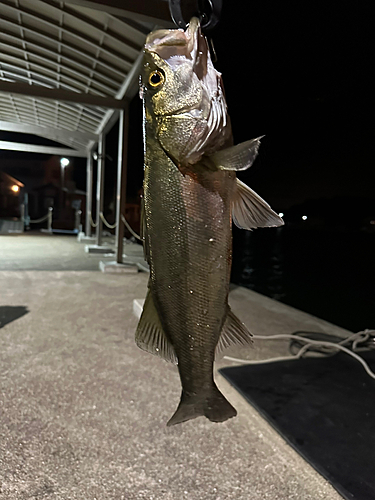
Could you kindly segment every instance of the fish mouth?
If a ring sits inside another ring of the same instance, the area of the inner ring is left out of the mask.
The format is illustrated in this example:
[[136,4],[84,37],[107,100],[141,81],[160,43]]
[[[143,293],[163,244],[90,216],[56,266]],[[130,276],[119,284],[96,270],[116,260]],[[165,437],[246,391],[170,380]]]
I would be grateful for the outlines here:
[[144,48],[145,52],[151,53],[155,54],[165,61],[165,62],[171,69],[175,69],[179,64],[183,63],[187,60],[192,62],[194,71],[200,79],[207,73],[207,66],[209,55],[209,51],[206,39],[201,31],[199,18],[193,17],[187,27],[185,31],[178,29],[171,30],[163,29],[152,32],[147,36]]
[[192,60],[196,54],[194,48],[196,48],[198,44],[198,36],[201,35],[200,30],[200,23],[198,18],[193,17],[187,27],[186,31],[179,29],[175,29],[171,30],[167,29],[162,29],[151,32],[146,38],[145,49],[150,52],[154,52],[167,61],[171,58],[176,57],[185,57]]

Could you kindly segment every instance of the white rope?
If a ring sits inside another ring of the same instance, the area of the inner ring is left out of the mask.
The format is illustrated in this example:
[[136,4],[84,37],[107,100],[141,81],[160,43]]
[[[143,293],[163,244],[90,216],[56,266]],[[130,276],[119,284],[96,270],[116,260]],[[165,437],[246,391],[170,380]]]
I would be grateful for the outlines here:
[[99,215],[102,221],[109,229],[113,229],[116,228],[117,224],[118,223],[116,223],[112,225],[107,222],[102,212],[100,212]]
[[137,239],[141,241],[143,241],[143,237],[142,239],[131,227],[128,223],[123,215],[121,213],[121,219],[124,224],[130,233]]
[[42,218],[34,220],[29,220],[30,223],[39,223],[44,221],[48,219],[49,215],[49,212],[47,215],[42,217]]
[[96,228],[98,224],[94,222],[92,218],[92,214],[91,211],[88,212],[89,216],[89,221],[92,227]]
[[365,330],[354,334],[343,340],[338,343],[316,340],[296,335],[282,334],[267,336],[255,335],[253,336],[254,340],[283,340],[285,339],[302,341],[306,344],[293,356],[278,357],[261,360],[249,360],[225,356],[224,359],[240,363],[251,364],[259,364],[298,359],[302,357],[311,347],[315,346],[326,347],[330,348],[334,352],[331,354],[336,354],[340,351],[344,352],[352,357],[361,363],[367,373],[371,378],[375,379],[375,374],[369,367],[365,360],[357,354],[342,345],[353,341],[352,348],[355,349],[359,343],[367,342],[370,338],[374,338],[374,348],[375,346],[375,330]]

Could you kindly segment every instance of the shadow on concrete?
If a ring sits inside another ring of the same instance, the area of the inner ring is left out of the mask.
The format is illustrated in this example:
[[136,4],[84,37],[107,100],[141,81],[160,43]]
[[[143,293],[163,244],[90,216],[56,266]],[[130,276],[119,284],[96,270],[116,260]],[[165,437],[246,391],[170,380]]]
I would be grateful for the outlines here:
[[30,311],[24,306],[0,306],[0,328],[4,327],[7,324],[12,322],[13,321],[18,319],[28,313]]

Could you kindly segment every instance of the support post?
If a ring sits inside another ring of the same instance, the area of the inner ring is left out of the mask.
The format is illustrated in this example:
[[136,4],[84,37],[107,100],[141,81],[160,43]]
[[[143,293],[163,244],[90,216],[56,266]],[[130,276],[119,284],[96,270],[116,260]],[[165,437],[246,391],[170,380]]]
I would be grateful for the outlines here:
[[85,233],[86,237],[92,237],[92,228],[91,224],[92,212],[92,203],[93,181],[93,160],[92,153],[90,150],[87,157],[87,165],[86,188],[86,210],[85,229]]
[[104,203],[104,183],[105,161],[105,135],[102,133],[100,136],[98,144],[98,159],[97,163],[98,167],[97,178],[97,190],[96,194],[97,198],[96,223],[97,224],[96,231],[96,245],[101,247],[102,243],[102,236],[103,224],[100,215],[103,211]]
[[119,264],[123,263],[123,248],[124,228],[124,224],[122,221],[121,214],[125,217],[126,197],[127,173],[128,140],[129,118],[129,109],[127,103],[125,109],[120,111],[119,122],[118,159],[117,186],[116,209],[116,262]]

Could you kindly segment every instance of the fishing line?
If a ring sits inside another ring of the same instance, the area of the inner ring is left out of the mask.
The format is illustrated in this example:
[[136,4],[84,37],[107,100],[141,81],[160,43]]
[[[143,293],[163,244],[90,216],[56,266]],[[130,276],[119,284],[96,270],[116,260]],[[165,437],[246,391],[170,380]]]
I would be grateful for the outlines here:
[[[307,357],[325,357],[334,355],[341,351],[351,356],[360,363],[371,378],[375,379],[375,374],[370,368],[364,359],[353,351],[367,351],[375,348],[375,330],[370,330],[366,330],[355,333],[337,343],[328,341],[318,340],[294,334],[280,334],[268,336],[258,335],[253,336],[254,340],[293,340],[290,347],[291,351],[296,345],[301,346],[297,352],[291,356],[286,356],[270,358],[263,360],[250,360],[237,358],[224,355],[224,359],[240,363],[253,365],[300,359],[305,355]],[[322,333],[312,332],[306,332],[310,334],[322,335]],[[344,346],[349,344],[350,348]],[[296,332],[299,333],[307,333],[305,332]]]

